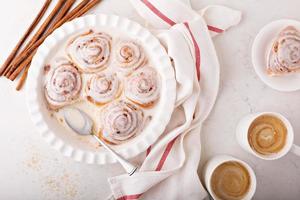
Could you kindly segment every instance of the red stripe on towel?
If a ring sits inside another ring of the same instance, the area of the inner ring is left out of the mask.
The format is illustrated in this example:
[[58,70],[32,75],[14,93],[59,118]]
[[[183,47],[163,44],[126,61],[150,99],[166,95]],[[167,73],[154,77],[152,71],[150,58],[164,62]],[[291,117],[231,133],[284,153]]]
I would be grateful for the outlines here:
[[[165,149],[165,150],[156,168],[156,171],[160,171],[162,168],[172,148],[175,142],[178,137],[178,136],[175,138],[171,141],[170,141]],[[141,194],[136,194],[132,195],[126,195],[119,198],[116,200],[135,200],[139,198],[139,197],[143,195]]]
[[199,81],[200,79],[200,61],[201,63],[200,50],[199,45],[198,45],[192,32],[187,22],[184,23],[185,26],[188,30],[191,36],[195,51],[196,67],[197,75]]
[[116,200],[135,200],[139,198],[142,194],[137,194],[135,195],[126,195],[119,198]]
[[146,153],[146,157],[150,154],[151,150],[151,144],[147,149]]
[[155,170],[156,171],[160,171],[162,168],[171,150],[173,145],[175,142],[177,138],[177,137],[175,138],[171,141],[170,141],[166,147],[166,148]]
[[[164,21],[171,26],[175,25],[177,23],[171,19],[164,14],[151,3],[150,1],[146,0],[141,0],[141,2],[145,4],[151,11]],[[221,33],[225,31],[221,29],[210,25],[207,25],[207,26],[209,30],[217,33]]]
[[165,15],[159,10],[150,2],[147,0],[141,0],[142,4],[143,3],[154,13],[164,21],[170,25],[171,26],[175,25],[176,23]]
[[210,25],[207,25],[208,29],[211,31],[218,33],[222,33],[225,31],[221,29]]

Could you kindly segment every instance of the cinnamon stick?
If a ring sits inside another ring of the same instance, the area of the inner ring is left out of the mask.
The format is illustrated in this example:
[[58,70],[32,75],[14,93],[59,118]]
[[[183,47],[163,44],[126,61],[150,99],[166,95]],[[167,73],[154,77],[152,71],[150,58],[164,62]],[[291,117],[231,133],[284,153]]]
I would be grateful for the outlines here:
[[[57,15],[49,28],[50,29],[55,26],[55,24],[61,20],[66,14],[74,4],[76,0],[67,0],[67,1],[61,10]],[[31,62],[30,63],[28,58],[22,63],[25,65],[25,69],[19,81],[18,82],[18,86],[17,84],[16,90],[21,90],[24,85],[24,84],[26,81],[27,77]],[[30,61],[32,60],[32,56],[30,56]],[[49,30],[46,32],[47,33]]]
[[80,17],[86,13],[90,10],[102,0],[93,0],[89,2],[86,6],[82,8],[79,12],[75,13],[74,14],[73,16],[71,15],[68,21],[70,21],[78,17]]
[[21,77],[16,88],[17,91],[20,91],[23,87],[27,79],[29,69],[30,65],[31,64],[28,64],[25,69],[24,72]]
[[[13,64],[13,66],[12,67],[16,69],[21,63],[23,61],[32,54],[32,53],[35,49],[41,45],[41,44],[53,31],[64,23],[68,21],[69,21],[70,18],[78,12],[85,6],[87,5],[87,3],[91,0],[84,0],[70,12],[53,27],[42,37],[28,49],[27,49],[20,54]],[[96,0],[92,0],[94,1]],[[20,71],[19,69],[18,71]]]
[[38,14],[33,21],[25,33],[14,48],[5,61],[0,70],[0,76],[2,76],[4,72],[8,67],[11,63],[19,51],[22,46],[29,36],[32,31],[33,31],[44,15],[52,0],[46,0]]
[[30,66],[33,56],[35,55],[36,51],[36,49],[30,56],[23,61],[13,73],[9,77],[10,80],[13,81],[15,80],[24,68],[28,67],[29,64]]
[[49,29],[53,28],[64,16],[65,18],[65,16],[74,4],[76,0],[67,0],[67,1],[61,10],[55,18],[50,28]]
[[[67,1],[65,0],[59,0],[58,2],[52,11],[48,16],[41,26],[37,31],[32,38],[28,43],[24,49],[20,54],[21,55],[29,49],[45,32],[53,20],[54,18],[61,9],[65,3]],[[16,68],[15,63],[14,61],[11,65],[10,70],[4,75],[7,77],[8,77],[13,73]]]
[[29,47],[39,39],[47,30],[51,23],[54,19],[57,14],[58,16],[58,14],[64,5],[65,5],[66,1],[67,0],[59,0],[57,4],[56,4],[54,8],[47,17],[41,26],[31,40],[27,48]]
[[9,80],[14,80],[19,74],[26,66],[27,65],[22,64],[23,60],[26,63],[30,59],[32,58],[36,50],[39,46],[46,38],[49,35],[57,28],[66,22],[74,19],[83,15],[84,14],[101,1],[101,0],[84,0],[76,7],[61,20],[42,37],[34,44],[27,50],[23,53],[22,53],[18,59],[14,64],[16,67],[15,71],[9,76]]

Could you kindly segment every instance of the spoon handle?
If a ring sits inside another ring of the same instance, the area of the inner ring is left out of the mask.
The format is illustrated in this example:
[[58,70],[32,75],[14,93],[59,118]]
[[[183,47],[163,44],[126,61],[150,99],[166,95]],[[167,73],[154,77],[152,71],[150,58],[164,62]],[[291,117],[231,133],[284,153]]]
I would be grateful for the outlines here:
[[106,149],[112,154],[123,167],[125,170],[129,175],[130,176],[134,174],[138,168],[130,163],[124,159],[119,155],[104,142],[98,137],[95,135],[92,136]]

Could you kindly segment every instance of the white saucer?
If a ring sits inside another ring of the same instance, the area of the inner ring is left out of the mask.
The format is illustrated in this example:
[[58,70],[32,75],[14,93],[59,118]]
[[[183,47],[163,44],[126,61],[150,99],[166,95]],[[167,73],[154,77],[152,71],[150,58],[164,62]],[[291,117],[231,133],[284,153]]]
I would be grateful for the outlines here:
[[288,92],[295,91],[300,89],[300,73],[296,73],[280,76],[269,76],[266,71],[267,61],[267,56],[272,46],[274,40],[277,36],[281,30],[288,26],[293,26],[300,30],[300,22],[295,20],[284,19],[272,22],[263,27],[258,34],[255,39],[252,48],[252,62],[255,70],[258,75],[263,82],[270,87],[276,90],[281,91]]

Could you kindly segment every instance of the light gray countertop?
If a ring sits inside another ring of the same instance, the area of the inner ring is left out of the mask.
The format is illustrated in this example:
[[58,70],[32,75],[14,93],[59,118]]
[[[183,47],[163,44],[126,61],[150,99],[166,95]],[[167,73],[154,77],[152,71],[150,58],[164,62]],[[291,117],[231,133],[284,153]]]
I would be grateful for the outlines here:
[[[251,46],[257,32],[266,24],[274,20],[285,18],[300,19],[300,14],[299,10],[300,4],[299,0],[245,0],[241,1],[233,0],[192,0],[193,7],[199,9],[208,4],[219,4],[228,6],[243,11],[243,19],[241,24],[222,35],[214,39],[215,44],[221,65],[221,80],[219,96],[212,112],[205,124],[202,131],[202,155],[199,173],[204,162],[211,156],[223,153],[235,156],[249,163],[256,172],[258,184],[254,199],[263,200],[300,199],[300,159],[291,153],[278,161],[263,161],[249,154],[240,148],[235,139],[235,128],[238,121],[241,117],[251,112],[266,111],[276,111],[285,115],[293,124],[295,131],[295,142],[300,145],[300,125],[298,121],[300,114],[300,92],[282,93],[273,90],[264,85],[254,72],[251,62]],[[35,130],[29,118],[26,106],[24,91],[18,92],[14,91],[15,84],[1,77],[0,82],[0,132],[1,136],[0,145],[0,198],[9,200],[28,199],[34,200],[39,199],[102,199],[109,194],[109,190],[106,178],[113,175],[112,171],[122,171],[118,165],[102,166],[81,164],[62,156],[46,144]],[[43,1],[22,0],[0,1],[0,22],[1,26],[0,49],[0,62],[4,60],[22,34],[41,6]],[[100,12],[117,14],[137,20],[137,15],[127,0],[104,0],[95,11]]]

